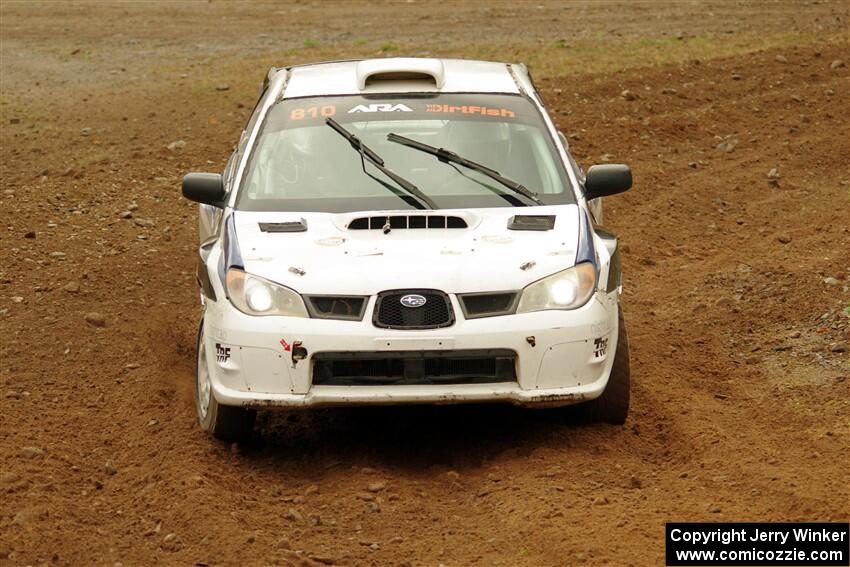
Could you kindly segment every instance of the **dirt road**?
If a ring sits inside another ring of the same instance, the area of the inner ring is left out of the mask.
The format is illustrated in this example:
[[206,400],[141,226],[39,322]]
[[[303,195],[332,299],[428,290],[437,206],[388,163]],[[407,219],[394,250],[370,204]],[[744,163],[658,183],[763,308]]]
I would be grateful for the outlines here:
[[[0,565],[637,565],[663,564],[664,521],[838,521],[850,517],[850,323],[846,309],[850,303],[850,63],[846,3],[650,4],[465,3],[457,10],[426,4],[428,18],[410,15],[422,3],[246,5],[241,11],[220,2],[159,5],[6,4],[2,20],[0,313]],[[589,70],[580,76],[536,75],[548,105],[582,164],[627,161],[635,173],[635,189],[606,203],[606,223],[621,236],[624,251],[625,303],[633,351],[633,412],[625,427],[577,425],[564,411],[530,411],[496,406],[363,409],[263,415],[255,444],[227,446],[205,436],[195,424],[192,396],[194,338],[199,312],[194,276],[196,207],[179,197],[179,180],[187,170],[220,170],[245,120],[267,60],[282,64],[350,51],[361,53],[496,53],[519,60],[536,44],[545,52],[561,39]],[[618,72],[595,72],[588,42],[597,41],[608,58],[624,45],[650,47],[644,62]],[[775,44],[721,57],[691,56],[702,45],[735,44],[762,33]],[[576,18],[586,23],[578,32],[568,25]],[[667,64],[669,52],[687,55]]]

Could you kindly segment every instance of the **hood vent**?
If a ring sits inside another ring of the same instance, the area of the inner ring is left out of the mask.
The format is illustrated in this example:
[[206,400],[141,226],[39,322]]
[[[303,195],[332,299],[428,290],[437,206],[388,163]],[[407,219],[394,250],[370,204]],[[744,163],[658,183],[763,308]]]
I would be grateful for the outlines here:
[[259,222],[259,227],[262,232],[276,233],[285,232],[303,232],[307,231],[307,222],[303,218],[298,221],[274,222]]
[[509,219],[507,227],[509,230],[530,231],[546,231],[554,229],[556,215],[516,215]]
[[461,229],[468,228],[467,222],[462,217],[456,216],[434,215],[392,215],[386,216],[361,217],[353,219],[346,227],[350,230],[383,230],[385,233],[396,229]]

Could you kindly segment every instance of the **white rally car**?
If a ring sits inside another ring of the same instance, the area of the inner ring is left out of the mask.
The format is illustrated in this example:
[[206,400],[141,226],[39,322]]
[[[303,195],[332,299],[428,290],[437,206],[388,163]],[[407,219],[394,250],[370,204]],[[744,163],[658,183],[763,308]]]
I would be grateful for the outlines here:
[[616,237],[603,229],[600,197],[625,191],[633,181],[627,165],[592,166],[585,175],[572,158],[523,65],[461,60],[391,58],[323,63],[270,69],[253,113],[223,174],[189,173],[183,180],[183,196],[201,204],[198,275],[204,312],[197,343],[196,411],[202,428],[221,438],[250,436],[256,409],[368,404],[504,402],[530,406],[557,406],[583,402],[582,412],[593,420],[624,423],[629,407],[629,354],[625,326],[618,304],[622,279]]

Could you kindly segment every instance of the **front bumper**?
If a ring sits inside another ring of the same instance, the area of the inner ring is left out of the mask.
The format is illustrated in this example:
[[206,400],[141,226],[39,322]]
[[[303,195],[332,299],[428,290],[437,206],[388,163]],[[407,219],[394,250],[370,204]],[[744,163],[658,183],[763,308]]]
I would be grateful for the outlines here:
[[[238,311],[225,299],[208,301],[204,317],[204,330],[213,395],[220,404],[247,407],[308,407],[375,404],[500,402],[538,406],[566,405],[592,399],[601,395],[607,383],[616,349],[618,296],[615,291],[609,294],[599,292],[582,308],[571,311],[549,311],[466,320],[460,317],[451,327],[427,330],[392,330],[376,328],[368,316],[361,321],[248,316]],[[494,383],[390,385],[313,385],[314,354],[337,352],[466,351],[485,349],[509,350],[515,353],[516,380]],[[456,297],[451,296],[456,313],[461,313]]]

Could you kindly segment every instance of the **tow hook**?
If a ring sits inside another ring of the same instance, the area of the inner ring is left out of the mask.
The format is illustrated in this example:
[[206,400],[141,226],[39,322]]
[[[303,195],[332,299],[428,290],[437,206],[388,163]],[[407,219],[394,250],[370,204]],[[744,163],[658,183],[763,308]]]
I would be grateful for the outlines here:
[[526,341],[531,347],[535,347],[536,345],[536,340],[535,336],[528,336],[527,338],[526,336]]
[[292,345],[292,353],[291,357],[292,361],[292,367],[295,368],[298,362],[304,359],[308,356],[308,352],[306,348],[303,347],[301,341],[295,341]]

